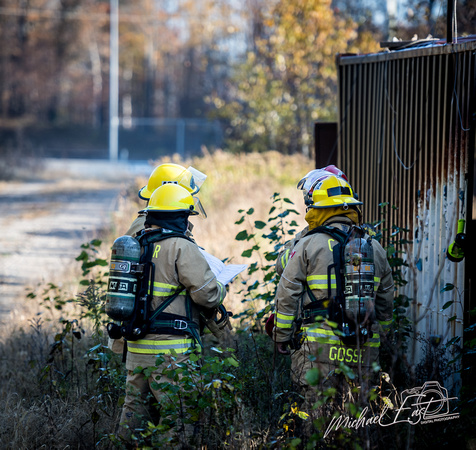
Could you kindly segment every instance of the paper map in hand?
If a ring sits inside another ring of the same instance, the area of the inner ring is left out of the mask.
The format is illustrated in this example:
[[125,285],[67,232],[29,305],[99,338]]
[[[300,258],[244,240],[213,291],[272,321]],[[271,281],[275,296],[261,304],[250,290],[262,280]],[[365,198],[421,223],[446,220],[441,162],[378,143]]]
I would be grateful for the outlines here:
[[227,264],[223,263],[220,259],[210,254],[204,250],[200,248],[201,253],[203,254],[207,261],[211,269],[216,276],[218,281],[225,285],[229,283],[240,273],[245,270],[248,266],[245,264]]

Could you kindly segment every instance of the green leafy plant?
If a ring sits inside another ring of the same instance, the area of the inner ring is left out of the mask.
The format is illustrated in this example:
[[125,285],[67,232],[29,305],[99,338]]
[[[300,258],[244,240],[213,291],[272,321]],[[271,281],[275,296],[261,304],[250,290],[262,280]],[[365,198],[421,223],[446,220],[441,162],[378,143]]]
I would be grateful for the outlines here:
[[104,267],[108,266],[108,260],[99,257],[99,249],[102,245],[102,241],[98,239],[94,239],[89,242],[81,245],[82,252],[76,257],[76,261],[81,261],[81,266],[82,274],[84,278],[79,284],[85,286],[90,286],[90,277],[92,276],[97,285],[103,286],[106,283],[104,279],[105,272],[97,271],[93,274],[93,269],[99,267]]
[[168,365],[164,366],[164,357],[158,357],[155,367],[137,368],[134,373],[142,373],[147,377],[152,376],[155,371],[159,370],[160,381],[155,381],[151,385],[158,393],[160,401],[152,404],[157,410],[157,417],[161,418],[155,423],[150,421],[145,424],[143,431],[134,434],[133,439],[137,446],[159,448],[165,445],[183,445],[198,448],[206,444],[214,448],[224,446],[232,440],[240,418],[241,406],[240,393],[241,389],[240,382],[233,372],[239,365],[232,349],[222,350],[213,346],[209,354],[202,357],[192,352],[186,362],[176,362],[172,367]]
[[413,330],[411,319],[409,318],[408,311],[412,300],[398,289],[407,285],[407,281],[404,275],[403,269],[409,266],[403,256],[405,245],[412,243],[405,237],[409,230],[390,223],[390,213],[397,208],[386,202],[379,204],[381,219],[371,226],[376,232],[375,239],[378,240],[387,253],[387,259],[391,268],[396,292],[394,300],[393,321],[386,338],[382,343],[380,359],[384,371],[389,373],[392,380],[398,379],[401,384],[406,377],[407,368],[405,356]]
[[[70,295],[64,287],[49,283],[40,292],[32,291],[27,295],[29,299],[38,299],[42,309],[52,313],[45,320],[50,322],[55,331],[48,353],[38,367],[38,379],[40,384],[45,386],[51,397],[66,400],[75,395],[79,403],[88,414],[88,418],[81,427],[90,426],[94,441],[100,440],[102,431],[100,425],[104,417],[111,421],[115,421],[115,416],[124,389],[125,373],[118,357],[110,352],[104,344],[104,325],[107,320],[104,309],[106,277],[108,273],[104,270],[108,262],[98,256],[102,241],[95,239],[81,246],[81,252],[76,259],[81,265],[82,277],[78,284],[85,290],[74,296]],[[42,326],[41,317],[32,326],[39,333]],[[60,319],[55,319],[54,310],[61,313]]]
[[276,192],[272,197],[273,204],[268,213],[269,217],[266,222],[261,220],[255,220],[252,224],[251,217],[255,212],[252,208],[246,211],[238,210],[243,216],[234,224],[239,225],[246,224],[247,228],[239,232],[234,239],[238,241],[250,241],[251,247],[243,252],[241,256],[248,258],[256,257],[257,260],[249,264],[248,275],[253,278],[247,284],[245,291],[240,291],[244,296],[242,301],[246,306],[245,311],[239,315],[246,322],[250,322],[262,331],[262,319],[273,310],[273,303],[279,279],[275,270],[275,264],[279,253],[282,247],[295,233],[298,225],[292,216],[300,214],[294,209],[284,208],[283,205],[293,205],[292,201],[287,198],[282,198]]

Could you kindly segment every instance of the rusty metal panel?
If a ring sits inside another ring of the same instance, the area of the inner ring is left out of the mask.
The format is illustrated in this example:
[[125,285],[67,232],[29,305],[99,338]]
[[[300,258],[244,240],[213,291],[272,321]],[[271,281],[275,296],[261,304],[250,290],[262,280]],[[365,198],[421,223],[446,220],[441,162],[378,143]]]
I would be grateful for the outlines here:
[[[473,187],[468,187],[468,179],[473,180],[474,137],[475,93],[475,41],[466,41],[460,44],[444,45],[370,55],[338,57],[337,62],[339,80],[338,165],[347,174],[354,189],[364,203],[363,210],[364,220],[375,223],[379,218],[379,204],[385,202],[395,206],[388,218],[391,225],[408,228],[413,242],[406,250],[406,261],[410,265],[405,275],[409,284],[400,290],[414,301],[409,313],[414,321],[420,344],[411,356],[416,364],[424,354],[424,346],[432,335],[442,336],[445,342],[456,336],[462,336],[464,316],[463,290],[468,284],[466,269],[471,260],[468,256],[463,263],[450,262],[445,255],[448,247],[455,237],[458,219],[464,219],[471,224]],[[448,282],[457,286],[459,291],[441,291]],[[448,308],[442,309],[449,300],[457,300]]]

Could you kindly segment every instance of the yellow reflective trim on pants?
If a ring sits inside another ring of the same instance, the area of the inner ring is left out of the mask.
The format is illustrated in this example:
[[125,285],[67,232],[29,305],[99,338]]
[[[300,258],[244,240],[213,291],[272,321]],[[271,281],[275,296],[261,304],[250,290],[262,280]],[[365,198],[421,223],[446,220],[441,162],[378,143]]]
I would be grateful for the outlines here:
[[[306,334],[306,339],[310,342],[317,342],[321,344],[335,345],[337,342],[340,345],[344,345],[340,340],[339,336],[334,333],[333,330],[318,328],[306,327],[302,327]],[[367,340],[363,346],[364,347],[374,347],[372,348],[380,347],[380,337],[378,333],[373,333],[372,337]]]
[[366,347],[374,347],[372,348],[380,347],[380,335],[377,333],[372,333],[372,338],[371,336],[363,346]]
[[277,312],[276,317],[276,326],[279,328],[291,328],[293,323],[295,319],[295,315],[288,315]]
[[384,332],[388,332],[393,322],[393,319],[386,321],[378,321],[378,322],[384,331]]
[[393,320],[394,319],[391,319],[387,321],[378,321],[380,325],[384,326],[388,326],[392,324]]
[[129,352],[139,354],[168,354],[172,353],[172,350],[179,354],[180,353],[184,353],[190,350],[201,351],[201,347],[198,345],[193,349],[193,339],[182,339],[160,340],[154,340],[143,339],[135,341],[127,341],[127,347]]
[[310,342],[317,342],[321,344],[327,344],[332,345],[340,341],[339,337],[331,330],[319,328],[307,327],[302,327],[306,334],[306,339]]

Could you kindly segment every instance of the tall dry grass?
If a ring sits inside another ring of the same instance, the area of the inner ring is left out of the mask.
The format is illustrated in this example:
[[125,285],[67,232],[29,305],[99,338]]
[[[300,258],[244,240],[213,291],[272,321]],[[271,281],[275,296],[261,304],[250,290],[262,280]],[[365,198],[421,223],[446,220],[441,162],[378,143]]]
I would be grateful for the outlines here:
[[[282,197],[287,197],[295,203],[295,207],[304,214],[304,207],[301,191],[296,189],[297,182],[312,168],[312,161],[298,155],[288,156],[274,152],[236,155],[232,156],[223,152],[217,152],[191,162],[197,165],[199,170],[203,170],[209,176],[200,193],[207,210],[208,218],[204,221],[197,220],[194,234],[199,244],[205,246],[208,251],[221,258],[231,258],[238,263],[245,262],[240,259],[241,250],[234,239],[238,229],[234,222],[242,215],[237,211],[255,208],[254,220],[266,220],[272,204],[271,196],[275,193],[280,193]],[[302,216],[302,224],[304,227],[304,216]]]
[[[238,210],[255,209],[255,219],[265,220],[272,205],[271,196],[277,192],[295,202],[295,209],[304,214],[304,205],[302,199],[302,192],[296,189],[297,182],[313,167],[313,161],[298,155],[284,155],[274,152],[233,155],[219,150],[213,153],[204,152],[203,156],[187,160],[182,160],[176,156],[155,161],[153,166],[166,162],[172,162],[186,166],[191,165],[207,175],[206,181],[198,194],[207,212],[208,219],[190,218],[194,225],[193,235],[198,244],[221,259],[233,257],[233,262],[240,263],[239,256],[241,252],[234,239],[238,229],[234,223],[241,215]],[[114,219],[115,234],[119,234],[126,230],[138,211],[145,207],[145,202],[138,199],[136,194],[139,188],[146,184],[147,179],[138,178],[135,185],[130,188],[120,200]],[[302,226],[306,224],[302,215]]]

